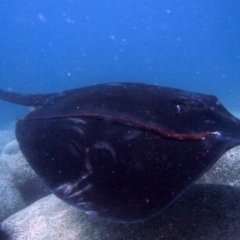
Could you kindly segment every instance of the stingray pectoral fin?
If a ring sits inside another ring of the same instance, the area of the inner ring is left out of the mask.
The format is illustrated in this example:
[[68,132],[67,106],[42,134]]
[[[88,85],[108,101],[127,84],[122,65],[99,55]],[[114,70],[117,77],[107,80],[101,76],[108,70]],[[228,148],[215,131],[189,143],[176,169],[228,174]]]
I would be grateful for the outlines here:
[[53,93],[49,94],[21,94],[9,92],[1,90],[0,91],[0,99],[17,104],[21,105],[30,106],[41,106],[45,103],[50,99],[60,94]]

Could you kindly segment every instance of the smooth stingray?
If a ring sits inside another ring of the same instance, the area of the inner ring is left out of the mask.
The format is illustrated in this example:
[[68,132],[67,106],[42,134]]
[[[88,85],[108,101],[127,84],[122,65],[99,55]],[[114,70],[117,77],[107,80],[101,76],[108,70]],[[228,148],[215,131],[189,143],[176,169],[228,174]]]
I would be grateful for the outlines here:
[[138,83],[116,83],[90,86],[52,94],[29,95],[0,91],[0,98],[17,104],[34,106],[35,110],[30,112],[27,116],[17,121],[16,128],[16,136],[22,152],[31,166],[44,182],[59,198],[91,215],[113,221],[126,222],[133,222],[149,218],[162,211],[181,195],[187,188],[204,174],[226,151],[240,143],[240,121],[229,113],[220,103],[216,97],[176,89]]

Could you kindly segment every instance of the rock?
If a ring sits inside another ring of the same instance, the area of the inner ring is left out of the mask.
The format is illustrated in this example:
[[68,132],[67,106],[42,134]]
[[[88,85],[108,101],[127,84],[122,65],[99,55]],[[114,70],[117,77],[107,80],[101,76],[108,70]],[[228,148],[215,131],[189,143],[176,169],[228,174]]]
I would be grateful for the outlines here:
[[0,221],[4,220],[6,218],[12,214],[27,206],[26,205],[20,193],[16,187],[14,183],[13,178],[9,171],[7,166],[4,162],[0,161]]
[[[172,205],[156,217],[142,222],[131,224],[125,224],[109,222],[88,216],[77,209],[70,206],[60,200],[53,195],[43,198],[26,208],[14,214],[2,222],[1,226],[0,237],[7,234],[13,240],[23,239],[30,240],[47,239],[56,240],[67,239],[86,240],[97,239],[110,240],[138,239],[167,240],[171,239],[178,240],[202,240],[209,239],[213,240],[240,239],[240,187],[240,175],[239,171],[240,161],[240,145],[224,154],[208,173],[205,174],[198,182],[202,184],[195,184]],[[27,169],[26,163],[20,163],[23,159],[15,142],[11,142],[4,150],[1,157],[5,159],[2,163],[3,170],[0,173],[6,172],[6,165],[14,177],[2,174],[8,179],[4,180],[7,184],[17,182],[17,186],[29,186],[26,178],[32,179],[32,171]],[[10,186],[3,186],[3,193],[9,191],[9,197],[19,195],[11,192],[15,189]],[[19,168],[26,169],[21,172]],[[19,158],[22,159],[19,163]]]
[[5,146],[0,157],[0,161],[2,162],[7,166],[8,170],[12,177],[12,183],[18,190],[20,192],[25,204],[29,205],[31,203],[37,200],[42,197],[43,197],[50,193],[42,182],[37,176],[31,168],[23,156],[19,148],[17,141],[13,140]]
[[240,146],[236,146],[224,154],[212,168],[197,182],[200,183],[205,183],[222,184],[226,184],[232,186],[240,187]]
[[11,237],[8,239],[21,240],[19,239],[32,240],[48,239],[55,240],[90,240],[94,239],[105,240],[128,240],[132,239],[141,240],[149,239],[154,240],[167,240],[171,239],[178,240],[204,240],[208,239],[215,240],[240,239],[240,204],[240,189],[235,187],[206,184],[196,184],[169,208],[155,218],[134,224],[126,224],[110,222],[88,216],[80,211],[64,203],[53,195],[47,196],[8,218],[1,225],[1,229]]
[[15,140],[15,135],[13,130],[2,130],[4,131],[0,131],[0,153],[1,153],[6,144],[13,140],[14,138]]
[[24,185],[26,181],[27,181],[36,177],[36,175],[24,158],[19,148],[18,143],[15,139],[5,146],[0,157],[1,161],[5,162],[14,178],[16,185],[19,186]]

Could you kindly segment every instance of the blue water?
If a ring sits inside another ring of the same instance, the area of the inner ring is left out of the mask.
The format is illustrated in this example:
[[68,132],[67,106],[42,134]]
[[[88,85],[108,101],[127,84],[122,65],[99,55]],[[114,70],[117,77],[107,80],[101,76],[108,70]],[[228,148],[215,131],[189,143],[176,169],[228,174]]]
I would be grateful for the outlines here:
[[[174,87],[216,95],[227,108],[234,111],[240,112],[240,79],[240,2],[236,0],[201,0],[170,0],[166,1],[120,0],[63,0],[19,0],[15,1],[1,0],[0,8],[0,88],[6,90],[25,93],[40,93],[61,91],[67,89],[98,83],[118,81],[135,81]],[[5,128],[19,115],[26,113],[28,109],[0,101],[1,112],[0,129]]]

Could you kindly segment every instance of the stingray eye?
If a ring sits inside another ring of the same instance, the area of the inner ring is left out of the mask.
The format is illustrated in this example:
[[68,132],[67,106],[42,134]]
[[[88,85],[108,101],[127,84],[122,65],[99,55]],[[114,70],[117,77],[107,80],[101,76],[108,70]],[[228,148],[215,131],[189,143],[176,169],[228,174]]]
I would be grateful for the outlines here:
[[194,111],[202,111],[206,109],[203,103],[197,99],[188,99],[182,98],[180,99],[176,99],[172,101],[175,107],[177,113],[191,112]]
[[181,111],[180,105],[177,104],[176,106],[177,110],[177,113],[180,113]]
[[183,113],[187,111],[188,111],[188,106],[185,104],[184,99],[176,99],[171,102],[175,105],[174,106],[175,110],[177,114]]

